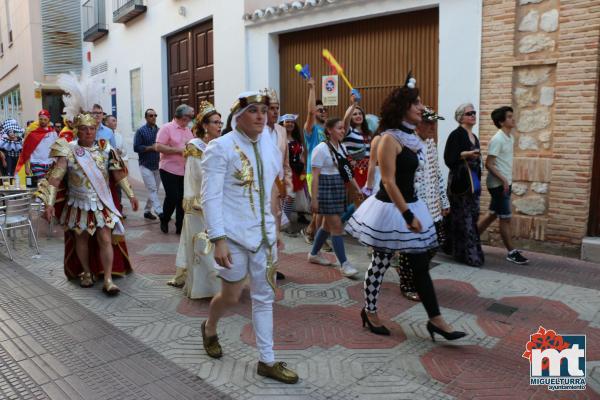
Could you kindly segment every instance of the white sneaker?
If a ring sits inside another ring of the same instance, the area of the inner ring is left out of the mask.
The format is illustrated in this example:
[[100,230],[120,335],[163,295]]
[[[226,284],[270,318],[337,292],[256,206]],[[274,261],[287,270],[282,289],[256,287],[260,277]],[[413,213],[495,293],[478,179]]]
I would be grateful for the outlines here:
[[359,271],[351,265],[349,261],[345,261],[342,265],[340,269],[342,274],[346,277],[352,277],[356,275]]
[[309,251],[308,256],[308,261],[311,263],[320,265],[327,266],[331,265],[331,262],[326,258],[322,256],[320,252],[316,255],[312,255]]

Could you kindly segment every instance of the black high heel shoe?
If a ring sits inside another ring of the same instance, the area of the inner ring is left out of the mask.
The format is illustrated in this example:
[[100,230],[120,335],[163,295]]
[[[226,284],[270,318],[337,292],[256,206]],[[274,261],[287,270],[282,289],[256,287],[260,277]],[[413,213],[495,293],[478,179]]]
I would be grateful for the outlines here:
[[459,339],[465,337],[466,333],[461,331],[457,331],[447,332],[437,327],[429,321],[427,323],[427,329],[430,335],[433,342],[435,342],[434,332],[440,335],[446,339],[450,341]]
[[367,316],[365,309],[363,308],[361,312],[362,323],[363,327],[368,326],[369,330],[373,333],[380,335],[385,335],[389,336],[390,332],[386,327],[382,325],[380,326],[376,326],[372,325]]

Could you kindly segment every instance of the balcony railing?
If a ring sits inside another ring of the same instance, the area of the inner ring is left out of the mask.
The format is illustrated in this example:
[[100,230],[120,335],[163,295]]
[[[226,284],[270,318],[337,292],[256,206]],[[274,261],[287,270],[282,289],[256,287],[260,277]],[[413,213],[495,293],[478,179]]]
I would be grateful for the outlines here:
[[88,0],[82,4],[83,31],[84,29],[83,40],[87,42],[93,42],[108,34],[108,27],[106,23],[105,0]]
[[144,4],[144,0],[113,0],[113,23],[126,23],[129,21],[146,12],[147,8]]

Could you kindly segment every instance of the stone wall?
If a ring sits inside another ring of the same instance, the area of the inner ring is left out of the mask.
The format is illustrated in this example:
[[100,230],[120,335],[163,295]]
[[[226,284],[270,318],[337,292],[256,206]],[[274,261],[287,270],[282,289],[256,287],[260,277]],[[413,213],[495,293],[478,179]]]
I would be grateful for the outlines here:
[[[494,108],[510,103],[515,110],[517,125],[513,180],[513,226],[515,234],[522,239],[578,247],[587,232],[597,104],[596,98],[599,72],[600,2],[582,0],[483,0],[482,72],[480,134],[483,152],[486,156],[489,140],[497,130],[489,115]],[[486,213],[490,196],[484,191],[481,210]],[[496,237],[492,231],[491,240],[495,242]]]

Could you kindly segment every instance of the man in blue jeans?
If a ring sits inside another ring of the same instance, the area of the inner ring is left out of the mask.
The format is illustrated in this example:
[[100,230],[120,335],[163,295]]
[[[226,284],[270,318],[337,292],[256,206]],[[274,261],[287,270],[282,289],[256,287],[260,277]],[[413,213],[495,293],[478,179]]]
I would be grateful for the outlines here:
[[516,124],[511,107],[505,106],[493,111],[491,115],[493,122],[499,130],[490,140],[488,154],[485,165],[489,173],[486,181],[488,190],[491,196],[491,200],[488,215],[479,221],[478,226],[479,233],[482,234],[497,217],[499,221],[501,238],[508,251],[506,259],[517,264],[525,264],[529,261],[512,245],[511,218],[511,192],[514,146],[514,137],[512,133]]

